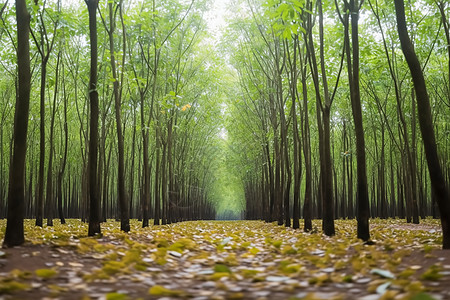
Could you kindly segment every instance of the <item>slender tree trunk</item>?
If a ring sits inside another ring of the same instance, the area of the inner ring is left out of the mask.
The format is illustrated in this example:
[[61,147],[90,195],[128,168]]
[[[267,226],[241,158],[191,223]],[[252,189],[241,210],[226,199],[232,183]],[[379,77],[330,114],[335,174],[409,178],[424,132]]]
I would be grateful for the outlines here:
[[347,175],[346,168],[348,164],[348,158],[351,154],[348,147],[347,142],[347,130],[346,121],[344,118],[343,123],[342,142],[344,151],[342,154],[342,196],[341,194],[343,210],[345,211],[343,218],[348,217],[346,218],[350,219],[349,211],[346,206],[347,198]]
[[420,127],[430,175],[431,183],[438,204],[441,217],[441,222],[443,234],[443,249],[450,249],[450,210],[449,193],[442,170],[440,165],[434,131],[429,98],[423,73],[422,68],[414,50],[414,48],[408,34],[405,17],[404,0],[395,0],[395,5],[398,31],[403,53],[410,69],[411,74],[415,89]]
[[[161,178],[160,182],[161,186],[161,224],[166,226],[167,222],[167,200],[168,202],[167,195],[167,144],[163,142],[162,148],[161,169]],[[162,134],[161,137],[162,139]]]
[[414,89],[411,89],[412,110],[411,111],[411,145],[412,147],[410,155],[411,157],[410,161],[411,163],[410,169],[410,173],[412,184],[412,191],[413,195],[412,200],[412,208],[413,224],[419,224],[419,212],[418,199],[417,174],[417,153],[416,148],[417,150],[416,133],[416,115],[415,96]]
[[38,192],[36,208],[36,226],[43,227],[44,198],[44,184],[45,156],[45,88],[47,64],[48,60],[48,56],[44,56],[46,57],[42,57],[41,68],[41,76],[40,99],[40,149],[38,187]]
[[310,67],[316,95],[317,122],[318,126],[319,138],[320,170],[320,186],[319,201],[321,197],[322,213],[322,224],[323,230],[326,235],[331,236],[335,234],[334,217],[334,207],[333,190],[330,142],[330,112],[332,100],[329,95],[327,78],[325,70],[324,49],[324,39],[323,18],[322,1],[320,0],[318,2],[319,19],[320,61],[321,75],[324,95],[322,100],[320,92],[318,67],[314,50],[314,43],[312,35],[312,28],[309,28],[307,43],[308,55]]
[[291,110],[291,114],[293,130],[293,154],[294,168],[293,172],[294,176],[293,215],[293,228],[297,230],[300,226],[299,222],[300,216],[300,202],[299,204],[300,197],[301,175],[300,167],[301,165],[301,153],[299,153],[301,148],[298,127],[296,108],[297,84],[297,48],[298,36],[296,36],[294,40],[294,46],[293,63],[291,67],[291,99],[292,103]]
[[302,126],[303,126],[302,134],[303,140],[303,150],[305,162],[305,192],[303,209],[304,227],[304,231],[307,232],[312,230],[312,174],[311,157],[310,134],[309,121],[308,98],[306,68],[307,68],[306,63],[302,70],[302,86],[303,106],[303,110],[304,118]]
[[[63,191],[62,181],[64,174],[66,166],[68,149],[68,132],[67,113],[67,109],[68,97],[66,93],[64,76],[63,79],[63,83],[64,113],[63,111],[64,119],[64,142],[60,143],[64,145],[64,152],[63,157],[61,161],[59,170],[58,175],[57,191],[58,203],[58,214],[62,225],[66,223],[64,215],[63,202],[62,189]],[[63,74],[64,72],[64,63],[62,66]],[[66,195],[66,203],[69,198]]]
[[160,197],[161,177],[160,170],[161,164],[160,153],[161,143],[160,141],[161,137],[160,130],[159,125],[160,127],[159,120],[158,121],[158,122],[156,130],[156,162],[155,160],[156,166],[155,172],[154,195],[155,200],[154,215],[154,225],[160,225],[161,212],[160,205],[161,202]]
[[[118,155],[118,198],[120,210],[121,230],[128,233],[130,231],[128,206],[126,196],[125,184],[124,147],[124,140],[121,117],[121,108],[122,98],[121,100],[122,88],[121,86],[123,83],[121,79],[120,82],[117,74],[115,58],[114,36],[115,24],[116,22],[114,17],[113,4],[108,2],[109,12],[109,23],[110,27],[108,31],[109,36],[110,60],[112,75],[114,80],[113,85],[115,104],[115,114],[117,135]],[[121,14],[122,9],[122,1],[119,2],[119,10]],[[125,58],[125,52],[123,54]]]
[[97,234],[101,234],[100,219],[100,205],[98,197],[97,174],[98,146],[98,121],[99,109],[97,85],[97,64],[98,60],[97,41],[97,30],[96,15],[98,2],[95,0],[85,0],[88,8],[89,18],[90,46],[90,69],[89,92],[90,107],[89,146],[88,170],[89,186],[89,222],[88,235],[93,236]]
[[141,108],[140,106],[141,122],[142,145],[143,151],[143,162],[142,171],[143,175],[142,198],[142,228],[148,227],[149,223],[149,218],[148,214],[149,210],[150,192],[150,176],[149,168],[148,137],[148,129],[146,129],[144,115],[144,95],[140,92],[140,98]]
[[47,226],[53,226],[53,222],[54,212],[55,207],[53,199],[54,199],[53,187],[52,182],[53,184],[53,155],[54,149],[53,145],[54,133],[54,127],[56,111],[56,104],[58,90],[59,78],[60,51],[58,52],[57,59],[55,79],[55,85],[51,120],[50,129],[49,155],[48,167],[47,172],[47,188],[46,193],[47,213],[48,211],[47,220]]
[[24,199],[25,189],[24,176],[26,155],[29,106],[31,83],[30,58],[29,49],[29,33],[30,17],[25,0],[16,0],[17,42],[18,85],[14,121],[14,140],[12,160],[10,167],[10,176],[8,198],[8,215],[5,236],[2,246],[9,247],[20,245],[24,243],[24,228],[23,224],[24,212]]
[[136,154],[135,156],[136,136],[136,113],[137,109],[138,108],[134,107],[133,114],[133,132],[132,139],[131,154],[131,158],[130,179],[130,193],[129,206],[130,218],[136,217],[133,211],[134,189],[135,164],[135,160]]
[[445,37],[446,35],[447,49],[448,68],[447,81],[447,96],[450,103],[450,23],[448,17],[447,19],[446,10],[446,5],[447,7],[449,5],[447,1],[438,0],[440,1],[435,1],[435,2],[439,9],[444,29]]
[[[352,110],[355,127],[357,166],[357,204],[358,208],[357,215],[357,236],[364,241],[368,241],[370,238],[369,225],[369,218],[370,214],[369,209],[369,201],[365,152],[365,142],[362,115],[359,79],[359,40],[358,31],[359,9],[359,1],[350,0],[349,7],[351,14],[351,26],[352,32],[351,36],[352,44],[352,63],[348,63],[348,66],[352,69],[351,73],[349,67],[349,72],[351,95]],[[349,61],[349,51],[347,48],[347,58]]]
[[174,207],[176,205],[175,201],[174,196],[176,192],[174,188],[174,178],[173,155],[173,123],[174,115],[171,115],[169,121],[168,127],[167,142],[167,156],[168,172],[167,176],[168,184],[167,199],[168,197],[167,210],[167,219],[168,225],[174,221],[174,216],[171,207]]
[[322,218],[323,222],[323,230],[326,235],[331,236],[335,234],[334,219],[334,206],[332,168],[331,155],[330,130],[330,112],[329,108],[325,108],[323,112],[323,156],[324,162],[323,191],[323,214]]

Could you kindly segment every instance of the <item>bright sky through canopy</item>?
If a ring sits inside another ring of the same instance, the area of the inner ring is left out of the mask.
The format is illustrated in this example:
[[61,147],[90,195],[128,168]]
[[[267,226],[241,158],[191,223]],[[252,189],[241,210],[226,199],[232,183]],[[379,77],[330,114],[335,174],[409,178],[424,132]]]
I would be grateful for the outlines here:
[[217,44],[222,35],[222,31],[224,30],[226,23],[225,19],[227,16],[227,7],[229,4],[230,0],[212,0],[211,8],[205,15],[205,19],[208,25],[208,29],[214,42],[213,45]]
[[[211,45],[215,46],[219,43],[225,29],[226,25],[226,19],[229,15],[230,11],[226,8],[230,5],[230,0],[212,0],[211,7],[209,11],[205,13],[204,19],[206,20],[208,26],[208,30],[210,34],[208,41]],[[220,130],[219,135],[222,139],[227,139],[227,131],[223,126]],[[222,114],[224,114],[226,110],[226,104],[222,103]]]

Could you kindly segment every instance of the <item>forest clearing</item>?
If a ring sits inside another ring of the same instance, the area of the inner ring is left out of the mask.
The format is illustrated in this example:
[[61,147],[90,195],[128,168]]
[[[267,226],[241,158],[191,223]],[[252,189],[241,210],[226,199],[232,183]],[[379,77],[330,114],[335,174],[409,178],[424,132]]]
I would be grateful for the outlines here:
[[110,220],[102,225],[103,237],[87,237],[87,225],[77,220],[69,220],[65,226],[55,221],[54,226],[36,227],[30,219],[26,221],[26,244],[20,247],[3,249],[0,254],[0,294],[2,299],[233,299],[343,299],[359,299],[363,300],[392,299],[438,300],[450,298],[450,252],[441,249],[441,235],[439,223],[435,220],[426,219],[419,225],[406,224],[403,220],[377,220],[370,222],[374,244],[366,245],[356,237],[356,221],[336,220],[336,236],[328,237],[320,233],[320,221],[313,221],[314,232],[309,233],[258,221],[197,221],[142,228],[136,220],[132,220],[130,233],[126,234],[120,231],[120,223]]

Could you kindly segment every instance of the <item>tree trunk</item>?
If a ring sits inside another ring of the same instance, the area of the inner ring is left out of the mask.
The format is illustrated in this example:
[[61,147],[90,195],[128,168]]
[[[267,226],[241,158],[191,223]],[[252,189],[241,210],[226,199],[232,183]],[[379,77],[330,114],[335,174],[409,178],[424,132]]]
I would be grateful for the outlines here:
[[45,88],[47,64],[48,60],[48,56],[44,56],[46,57],[42,57],[41,68],[41,76],[40,99],[40,146],[39,167],[38,192],[36,208],[36,226],[43,227],[44,198],[44,186],[45,152]]
[[54,127],[56,111],[56,104],[58,89],[58,82],[60,58],[60,52],[58,52],[57,58],[55,80],[55,85],[51,120],[50,129],[49,157],[47,173],[47,188],[46,192],[47,214],[48,212],[47,219],[47,226],[53,226],[54,208],[55,205],[53,200],[54,198],[53,187],[52,182],[53,184],[53,154],[54,150],[53,147],[54,131]]
[[98,120],[99,110],[97,84],[97,64],[98,60],[97,41],[97,32],[96,13],[98,4],[97,0],[85,0],[88,8],[89,18],[90,46],[90,69],[89,92],[90,109],[89,144],[88,172],[89,188],[89,222],[88,235],[93,236],[101,233],[100,220],[100,205],[98,197],[97,174],[98,144]]
[[303,146],[303,150],[305,162],[305,189],[303,209],[304,227],[304,231],[307,232],[312,230],[312,174],[311,157],[310,134],[308,102],[307,77],[306,72],[307,68],[306,62],[302,70],[302,86],[303,106],[303,110],[304,118],[302,126],[303,128],[302,132]]
[[407,30],[403,0],[395,0],[395,5],[398,31],[403,53],[408,64],[411,74],[415,89],[420,127],[425,150],[432,187],[434,191],[439,208],[441,218],[441,222],[443,234],[443,249],[450,249],[450,210],[449,193],[442,170],[440,165],[434,131],[430,104],[424,76],[421,66],[414,49]]
[[[352,109],[353,118],[355,127],[357,165],[357,223],[357,237],[365,241],[370,240],[369,223],[369,200],[366,168],[365,147],[365,142],[362,115],[359,80],[359,40],[358,31],[359,9],[359,1],[350,0],[349,7],[351,15],[351,30],[352,58],[350,61],[350,44],[348,40],[346,51],[347,51],[348,69],[350,86]],[[348,37],[348,30],[346,35]]]
[[[111,68],[113,79],[113,88],[115,103],[115,114],[117,135],[118,155],[118,198],[120,210],[121,230],[128,233],[130,230],[128,205],[127,203],[125,187],[125,178],[124,155],[124,140],[121,117],[121,108],[122,98],[121,100],[123,79],[123,78],[119,80],[116,69],[115,54],[114,40],[115,20],[113,8],[113,4],[108,2],[109,12],[109,23],[110,27],[108,31],[109,36],[110,60]],[[119,7],[120,14],[122,14],[122,1],[120,0]],[[123,57],[125,57],[125,52],[123,52]],[[123,43],[125,43],[124,39]],[[122,60],[123,64],[124,60]]]
[[160,154],[161,144],[160,140],[161,138],[160,129],[159,118],[158,118],[156,126],[156,162],[155,160],[156,166],[155,172],[154,195],[155,202],[154,211],[154,225],[160,225],[161,212],[160,205],[161,201],[160,198],[161,176],[160,171],[161,163]]
[[[68,132],[67,113],[67,109],[68,97],[66,93],[65,86],[65,81],[63,77],[63,81],[64,113],[64,142],[60,143],[64,145],[64,152],[63,157],[61,161],[60,168],[58,174],[58,186],[57,190],[58,204],[58,213],[61,223],[62,224],[66,224],[65,220],[63,207],[62,186],[62,181],[66,166],[68,149]],[[64,63],[62,69],[64,72]],[[69,199],[67,196],[66,199]]]
[[24,177],[27,142],[27,136],[30,94],[31,86],[30,56],[29,51],[29,32],[30,16],[28,12],[25,0],[16,0],[17,40],[18,87],[15,110],[14,123],[14,140],[12,160],[10,167],[10,176],[8,198],[8,215],[5,236],[3,246],[10,247],[20,245],[24,243],[24,228],[23,224],[24,212],[24,198],[25,188]]

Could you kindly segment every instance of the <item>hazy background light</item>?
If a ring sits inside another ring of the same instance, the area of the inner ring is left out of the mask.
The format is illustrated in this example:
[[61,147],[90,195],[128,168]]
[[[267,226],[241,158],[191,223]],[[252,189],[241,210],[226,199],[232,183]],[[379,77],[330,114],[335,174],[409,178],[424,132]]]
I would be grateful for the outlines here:
[[213,0],[211,8],[205,15],[205,19],[208,25],[208,30],[212,36],[211,37],[215,40],[220,39],[222,35],[226,25],[226,17],[228,17],[229,11],[227,8],[231,0]]

